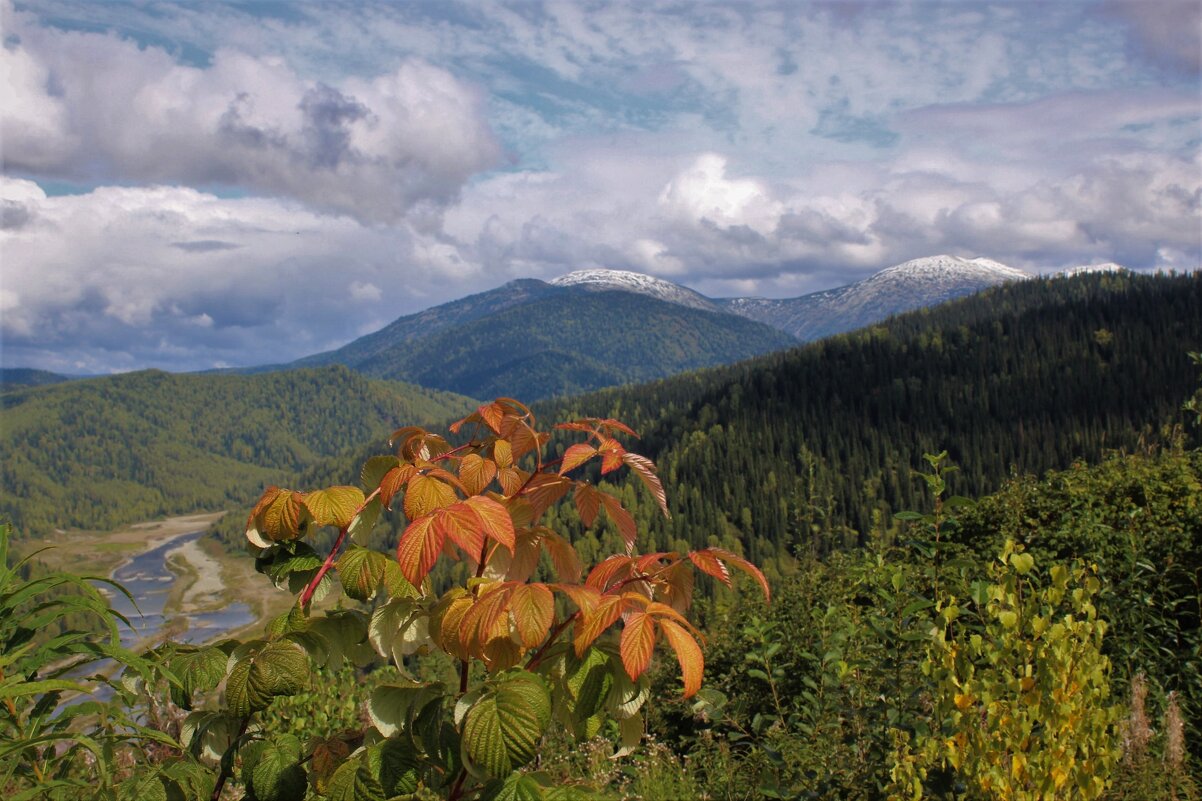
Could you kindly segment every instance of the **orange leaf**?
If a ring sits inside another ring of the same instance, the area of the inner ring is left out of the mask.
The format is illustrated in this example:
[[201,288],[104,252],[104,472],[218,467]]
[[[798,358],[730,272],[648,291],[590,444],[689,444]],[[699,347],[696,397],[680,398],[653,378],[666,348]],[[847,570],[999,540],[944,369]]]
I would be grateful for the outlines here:
[[494,402],[480,406],[478,412],[485,424],[497,434],[500,435],[502,422],[505,415],[505,409],[499,404]]
[[614,595],[602,595],[590,611],[581,610],[582,614],[577,624],[574,645],[575,652],[578,657],[582,655],[598,636],[615,623],[620,617],[625,605],[624,598]]
[[560,580],[578,582],[582,572],[582,566],[578,555],[574,547],[564,538],[552,531],[547,531],[544,535],[543,540],[557,575]]
[[456,475],[442,468],[435,467],[428,470],[425,474],[429,477],[434,478],[444,481],[456,488],[466,496],[471,494],[461,482]]
[[501,467],[498,472],[498,478],[505,496],[512,496],[521,488],[525,481],[527,474],[519,469],[511,467]]
[[443,606],[437,627],[432,627],[431,634],[436,640],[436,644],[446,652],[460,659],[467,659],[470,655],[460,639],[459,634],[461,624],[465,615],[472,607],[474,600],[473,596],[460,588],[458,592],[463,593],[453,597]]
[[540,437],[525,421],[514,417],[507,417],[504,424],[502,434],[511,444],[513,458],[517,459],[537,448],[541,443],[545,441],[545,437]]
[[703,572],[718,580],[728,587],[732,586],[729,570],[725,564],[713,554],[712,548],[691,552],[687,555],[694,565]]
[[634,612],[627,619],[620,638],[620,655],[627,673],[632,680],[637,680],[649,664],[655,644],[655,631],[654,620],[649,614],[642,612]]
[[473,510],[480,519],[483,533],[490,538],[504,546],[512,553],[515,547],[515,531],[513,521],[506,507],[492,498],[477,495],[467,499],[464,503]]
[[690,562],[682,561],[670,567],[664,574],[657,594],[665,603],[678,612],[684,612],[690,607],[693,593],[695,573]]
[[467,504],[462,502],[436,511],[433,516],[435,521],[434,525],[440,529],[441,536],[448,538],[472,559],[479,560],[484,544],[483,525],[479,515]]
[[586,443],[579,443],[571,446],[565,451],[558,474],[563,475],[588,461],[597,453],[597,449]]
[[666,519],[672,519],[667,504],[666,493],[655,471],[655,465],[650,459],[634,453],[627,452],[622,457],[625,464],[632,469],[652,494]]
[[554,620],[554,598],[551,591],[545,585],[537,584],[520,585],[513,591],[509,607],[518,633],[525,648],[533,648],[543,641],[549,633]]
[[402,534],[398,544],[397,559],[402,572],[413,586],[419,587],[437,559],[444,543],[444,534],[434,523],[434,517],[423,517],[410,524]]
[[451,486],[437,479],[418,474],[409,480],[403,503],[404,513],[412,521],[430,514],[437,509],[453,505],[459,500]]
[[586,585],[595,589],[600,592],[604,592],[614,583],[629,577],[631,573],[633,558],[625,555],[616,554],[607,558],[593,568],[586,580]]
[[578,512],[585,527],[592,527],[599,512],[601,503],[600,492],[590,484],[583,482],[579,482],[576,487],[574,498]]
[[[496,636],[499,622],[501,622],[515,585],[511,583],[502,583],[491,588],[480,595],[464,616],[460,625],[459,637],[465,649],[472,653],[480,653],[487,642]],[[508,633],[507,621],[503,632]]]
[[388,471],[382,479],[380,485],[381,500],[385,507],[391,509],[391,505],[396,493],[402,489],[417,472],[415,466],[408,464],[404,464]]
[[602,493],[600,499],[606,511],[607,515],[616,525],[623,539],[628,552],[632,550],[637,540],[637,525],[634,519],[615,497]]
[[598,591],[590,587],[574,584],[557,583],[549,585],[552,589],[560,591],[567,595],[583,614],[590,614],[596,607],[602,597]]
[[619,468],[624,464],[623,459],[626,453],[622,445],[614,439],[606,437],[602,437],[598,450],[602,455],[602,463],[601,474],[607,474]]
[[552,505],[565,496],[575,482],[552,473],[540,473],[528,482],[521,495],[530,502],[535,518],[539,517]]
[[469,495],[475,495],[483,492],[496,476],[497,472],[497,466],[493,461],[487,460],[476,454],[469,454],[462,459],[459,466],[459,477]]
[[541,554],[541,539],[538,534],[527,529],[522,529],[516,534],[514,551],[504,578],[509,581],[525,582],[533,576],[539,565]]
[[691,635],[682,627],[670,620],[660,618],[658,622],[669,644],[675,652],[682,671],[685,698],[692,697],[701,687],[704,669],[704,659],[701,649]]
[[493,458],[498,467],[502,469],[513,468],[513,458],[511,445],[506,439],[499,439],[494,442],[493,449]]
[[716,548],[710,548],[712,553],[737,568],[751,575],[760,585],[766,601],[771,601],[771,592],[766,578],[760,569],[745,559],[731,552]]

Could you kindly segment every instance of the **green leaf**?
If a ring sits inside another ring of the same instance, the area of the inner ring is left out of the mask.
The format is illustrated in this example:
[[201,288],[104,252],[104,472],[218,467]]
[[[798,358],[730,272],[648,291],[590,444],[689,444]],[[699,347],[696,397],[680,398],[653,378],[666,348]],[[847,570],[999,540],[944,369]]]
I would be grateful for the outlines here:
[[405,730],[413,719],[416,712],[432,699],[442,695],[442,685],[412,681],[410,682],[381,684],[373,690],[367,702],[366,709],[370,721],[384,737],[391,737]]
[[386,566],[391,560],[382,553],[358,546],[352,545],[341,555],[336,564],[336,568],[346,594],[355,600],[368,601],[375,597],[383,581]]
[[382,512],[382,503],[377,495],[371,499],[353,519],[348,528],[348,532],[353,542],[366,548],[370,543],[370,536]]
[[1029,573],[1034,565],[1034,557],[1029,553],[1014,553],[1010,555],[1009,561],[1019,575],[1025,575]]
[[357,487],[345,486],[337,486],[326,489],[310,492],[303,497],[303,502],[317,524],[325,526],[334,526],[341,529],[349,526],[365,499],[364,493]]
[[551,708],[550,696],[542,679],[534,674],[524,671],[512,671],[501,675],[489,683],[489,689],[468,712],[462,732],[462,751],[464,762],[472,772],[481,777],[505,778],[514,770],[528,763],[535,755],[538,744],[550,722]]
[[334,774],[329,783],[326,794],[327,801],[387,801],[387,797],[379,781],[372,771],[365,757],[360,758],[344,763]]
[[236,736],[241,724],[239,719],[231,715],[215,712],[202,711],[191,713],[184,721],[181,727],[180,744],[195,756],[214,761],[218,760],[226,753]]
[[376,773],[386,796],[391,797],[416,793],[419,783],[419,761],[417,752],[409,743],[397,738],[387,740],[369,750],[368,755],[369,761]]
[[487,792],[484,797],[490,801],[546,801],[545,787],[529,774],[513,773],[505,781],[495,788],[490,788],[491,792]]
[[361,469],[360,478],[361,484],[368,493],[377,488],[385,475],[394,468],[401,466],[401,460],[395,456],[375,456],[368,459]]
[[263,743],[250,769],[249,784],[255,801],[291,801],[304,798],[308,775],[299,763],[301,756],[301,743],[294,735],[284,735],[275,741]]
[[274,697],[292,695],[307,687],[310,675],[310,663],[308,655],[297,643],[285,639],[265,644],[257,653],[239,659],[231,670],[226,682],[226,703],[231,713],[244,718],[253,712],[266,708]]
[[193,695],[198,692],[207,692],[216,688],[225,675],[228,657],[226,652],[216,647],[207,647],[175,654],[169,661],[168,666],[180,681],[179,686],[172,686],[172,700],[183,709],[190,710]]

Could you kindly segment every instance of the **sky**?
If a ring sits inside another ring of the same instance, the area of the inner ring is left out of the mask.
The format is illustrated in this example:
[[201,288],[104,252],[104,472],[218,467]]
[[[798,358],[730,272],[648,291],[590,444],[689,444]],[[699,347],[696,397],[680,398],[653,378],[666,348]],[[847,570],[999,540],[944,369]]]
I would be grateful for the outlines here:
[[1197,270],[1202,256],[1202,0],[1183,2],[647,2],[102,2],[0,2],[0,364],[88,374],[147,368],[186,370],[282,362],[339,346],[406,314],[524,277],[545,279],[592,266],[632,270],[679,282],[712,297],[790,297],[850,283],[908,259],[939,254],[991,258],[1035,273],[1111,260],[1137,270]]

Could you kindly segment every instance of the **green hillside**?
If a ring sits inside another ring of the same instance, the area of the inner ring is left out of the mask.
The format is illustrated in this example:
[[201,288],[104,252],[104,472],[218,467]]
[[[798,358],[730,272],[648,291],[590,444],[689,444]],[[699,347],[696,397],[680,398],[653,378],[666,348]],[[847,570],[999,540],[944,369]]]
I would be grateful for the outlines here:
[[1202,273],[1182,276],[1096,275],[1016,283],[933,309],[908,314],[874,327],[740,365],[682,376],[644,386],[613,389],[540,407],[542,414],[560,417],[615,415],[645,434],[638,450],[657,460],[677,517],[666,525],[643,498],[639,516],[666,547],[673,538],[696,544],[711,536],[743,543],[754,561],[812,548],[822,552],[858,541],[889,522],[891,512],[921,506],[920,486],[911,476],[924,454],[948,450],[961,469],[953,483],[955,493],[973,496],[995,491],[1013,473],[1038,473],[1157,439],[1162,422],[1180,418],[1179,408],[1198,380],[1186,354],[1202,346]]
[[433,424],[458,415],[474,404],[457,396],[398,383],[370,380],[339,366],[247,376],[225,375],[180,375],[149,371],[11,391],[0,395],[4,418],[0,436],[0,479],[5,491],[0,500],[0,519],[12,520],[23,534],[34,535],[51,527],[105,528],[161,515],[243,504],[266,484],[357,442],[384,436],[395,426],[420,421]]
[[788,347],[797,340],[763,324],[732,315],[694,309],[627,292],[591,292],[548,288],[542,293],[524,293],[517,302],[505,294],[506,303],[473,303],[467,311],[448,303],[458,323],[450,327],[435,315],[426,327],[413,322],[430,316],[429,312],[402,319],[387,328],[337,351],[302,360],[344,364],[368,375],[406,381],[475,397],[511,396],[531,400],[573,394],[608,386],[650,380],[703,367],[729,363]]

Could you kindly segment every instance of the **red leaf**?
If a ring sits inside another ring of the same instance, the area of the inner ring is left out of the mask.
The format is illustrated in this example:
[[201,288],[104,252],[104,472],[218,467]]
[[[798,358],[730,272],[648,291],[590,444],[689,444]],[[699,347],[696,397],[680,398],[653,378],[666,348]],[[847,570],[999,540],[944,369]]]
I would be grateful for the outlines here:
[[564,497],[575,482],[552,473],[540,473],[526,484],[526,489],[522,491],[521,496],[529,501],[532,508],[535,519],[539,517],[552,505]]
[[688,556],[694,565],[703,572],[718,580],[728,587],[732,586],[730,574],[726,565],[714,555],[712,549],[706,549],[699,551],[690,552]]
[[655,642],[655,631],[654,620],[649,614],[642,612],[634,612],[628,616],[620,638],[620,655],[628,676],[636,681],[649,665]]
[[581,617],[577,625],[574,640],[574,647],[577,657],[582,656],[587,649],[597,638],[602,633],[616,622],[620,617],[625,605],[624,599],[620,596],[608,595],[602,595],[592,610],[586,611],[582,609]]
[[670,620],[660,618],[658,622],[669,644],[675,652],[681,668],[684,687],[684,697],[688,698],[694,695],[701,687],[704,669],[704,660],[702,652],[697,643],[684,628]]
[[438,557],[444,541],[444,536],[431,517],[423,517],[410,524],[403,533],[398,544],[397,559],[402,572],[414,587],[419,587]]
[[504,505],[486,496],[473,496],[463,502],[478,515],[482,525],[482,530],[485,535],[504,546],[512,553],[515,547],[515,530],[512,518]]
[[566,450],[562,460],[559,472],[561,476],[585,463],[597,453],[597,449],[586,443],[579,443],[571,446]]
[[408,463],[388,470],[380,483],[381,501],[385,507],[391,509],[391,505],[395,496],[417,473],[416,468]]
[[612,584],[630,577],[633,558],[625,555],[615,554],[604,560],[593,568],[586,580],[586,585],[595,589],[600,592],[605,592]]
[[599,512],[601,503],[600,492],[590,484],[580,481],[576,486],[574,497],[575,503],[582,522],[586,528],[592,527]]
[[771,591],[765,576],[760,569],[745,559],[733,553],[717,548],[710,548],[712,553],[737,568],[753,577],[759,584],[764,594],[765,600],[771,602]]
[[624,464],[623,459],[626,453],[621,444],[612,438],[602,437],[598,451],[602,456],[602,466],[601,471],[603,475],[611,472],[619,468]]
[[484,544],[483,523],[478,514],[466,503],[458,503],[434,512],[435,526],[439,528],[442,536],[448,538],[473,560],[479,560]]
[[666,493],[655,471],[655,465],[651,460],[637,454],[626,452],[622,459],[636,474],[652,494],[665,517],[671,519],[666,499]]

